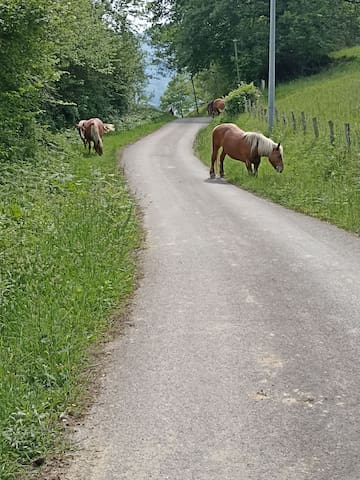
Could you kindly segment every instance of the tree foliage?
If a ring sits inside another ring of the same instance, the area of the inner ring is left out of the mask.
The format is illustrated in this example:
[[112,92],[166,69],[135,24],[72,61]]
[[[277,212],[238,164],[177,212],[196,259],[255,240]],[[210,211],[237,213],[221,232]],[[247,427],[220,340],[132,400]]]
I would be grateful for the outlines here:
[[[160,106],[163,111],[167,111],[171,108],[177,116],[183,116],[194,110],[196,106],[195,99],[190,77],[187,73],[178,73],[170,80],[166,89],[160,100]],[[197,100],[201,102],[201,98]]]
[[[216,93],[223,94],[236,87],[236,67],[234,49],[234,40],[238,41],[238,65],[242,81],[256,81],[267,76],[268,61],[269,11],[269,0],[206,0],[165,0],[151,2],[150,6],[153,22],[151,33],[154,43],[161,46],[163,56],[169,64],[179,70],[186,68],[194,75],[214,67],[223,73],[222,91]],[[278,0],[277,5],[276,71],[279,81],[314,72],[329,61],[329,54],[335,49],[358,41],[360,30],[359,12],[360,3],[356,1],[342,0]]]
[[99,116],[106,117],[119,115],[127,111],[143,87],[144,79],[144,64],[139,41],[132,31],[126,19],[126,10],[133,2],[123,0],[113,1],[78,0],[74,3],[57,0],[1,0],[0,5],[0,45],[2,53],[2,67],[0,71],[0,151],[1,159],[24,159],[35,155],[42,126],[48,125],[54,129],[72,125],[81,117]]

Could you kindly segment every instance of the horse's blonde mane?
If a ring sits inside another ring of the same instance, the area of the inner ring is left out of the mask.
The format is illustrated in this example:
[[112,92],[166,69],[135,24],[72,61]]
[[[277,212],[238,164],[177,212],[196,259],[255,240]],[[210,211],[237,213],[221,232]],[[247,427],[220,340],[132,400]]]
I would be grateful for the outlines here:
[[[257,148],[258,156],[268,156],[271,152],[278,144],[271,139],[258,132],[245,132],[244,136],[244,140],[251,146],[251,153]],[[282,147],[280,144],[280,152],[282,156],[283,154]]]

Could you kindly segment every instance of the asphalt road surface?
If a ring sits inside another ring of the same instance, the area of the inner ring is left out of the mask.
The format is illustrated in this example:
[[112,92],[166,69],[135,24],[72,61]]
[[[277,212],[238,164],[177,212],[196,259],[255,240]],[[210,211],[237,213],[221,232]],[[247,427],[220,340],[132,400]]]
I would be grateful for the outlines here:
[[131,321],[124,334],[109,346],[110,361],[103,376],[100,395],[75,438],[79,450],[69,471],[63,478],[73,480],[360,480],[360,239],[328,224],[302,215],[268,202],[220,180],[209,180],[208,169],[193,156],[192,143],[197,131],[206,125],[207,119],[176,120],[126,149],[123,155],[125,173],[143,209],[147,240],[143,258],[143,276],[133,302]]

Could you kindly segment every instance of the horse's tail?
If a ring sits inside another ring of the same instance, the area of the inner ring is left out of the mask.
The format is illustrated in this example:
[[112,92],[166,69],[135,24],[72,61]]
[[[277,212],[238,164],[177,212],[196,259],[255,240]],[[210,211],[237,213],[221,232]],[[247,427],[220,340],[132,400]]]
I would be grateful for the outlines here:
[[94,122],[91,126],[91,137],[94,143],[94,147],[96,152],[101,156],[103,153],[103,144],[101,136],[99,130],[99,126],[95,123]]
[[101,138],[99,138],[99,141],[95,147],[96,152],[101,156],[103,153],[103,143]]

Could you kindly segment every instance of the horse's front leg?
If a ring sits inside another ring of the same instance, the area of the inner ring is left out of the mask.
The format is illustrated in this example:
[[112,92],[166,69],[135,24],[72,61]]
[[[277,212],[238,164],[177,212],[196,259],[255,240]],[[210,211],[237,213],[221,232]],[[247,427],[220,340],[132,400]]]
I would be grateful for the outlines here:
[[256,176],[258,175],[258,169],[260,164],[261,158],[262,157],[256,157],[253,162],[254,166],[254,171],[253,175]]
[[249,175],[252,176],[254,175],[252,168],[252,165],[250,160],[246,160],[245,163],[247,170]]
[[221,179],[222,178],[224,178],[224,159],[226,155],[226,154],[223,149],[222,153],[221,151],[220,160],[220,166],[219,171]]

